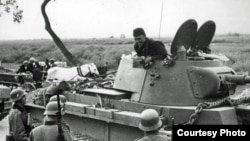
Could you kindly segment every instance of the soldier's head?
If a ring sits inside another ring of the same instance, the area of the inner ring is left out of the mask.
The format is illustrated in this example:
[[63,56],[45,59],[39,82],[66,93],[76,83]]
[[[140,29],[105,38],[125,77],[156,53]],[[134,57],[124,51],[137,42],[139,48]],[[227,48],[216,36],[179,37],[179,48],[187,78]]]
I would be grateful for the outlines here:
[[[60,100],[64,105],[67,101],[67,100],[65,96],[63,95],[59,95],[60,99]],[[49,101],[51,102],[52,101],[57,101],[57,95],[55,95],[51,97]]]
[[133,31],[133,36],[136,43],[140,48],[145,42],[146,40],[146,35],[143,28],[135,28]]
[[27,66],[29,63],[27,60],[24,60],[23,63],[23,65]]
[[[46,116],[56,116],[59,111],[58,110],[58,105],[57,101],[53,101],[49,102],[46,106],[46,108],[44,114]],[[60,109],[61,111],[61,115],[64,115],[64,112],[62,108]],[[60,107],[64,106],[63,105],[61,101],[60,103]]]
[[55,63],[55,59],[53,58],[52,58],[49,60],[51,64],[54,64]]
[[31,57],[29,60],[30,63],[33,63],[37,60],[33,57]]
[[153,109],[147,109],[143,111],[140,116],[140,120],[139,127],[141,130],[146,132],[159,130],[160,129],[162,125],[162,121],[160,119],[157,111]]
[[[66,97],[63,95],[59,95],[60,101],[61,101],[63,105],[62,106],[63,112],[65,109],[65,105],[67,101]],[[51,97],[49,101],[49,102],[56,101],[57,101],[57,95],[55,95]]]
[[10,96],[11,101],[16,103],[19,102],[23,104],[27,103],[26,102],[26,94],[27,94],[24,90],[20,89],[15,89],[11,91]]

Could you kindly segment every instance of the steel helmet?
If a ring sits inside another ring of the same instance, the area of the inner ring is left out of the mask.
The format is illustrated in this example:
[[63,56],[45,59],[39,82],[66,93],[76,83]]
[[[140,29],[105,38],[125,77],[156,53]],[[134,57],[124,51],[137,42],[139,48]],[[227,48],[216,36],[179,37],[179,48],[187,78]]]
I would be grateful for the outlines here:
[[[60,100],[64,105],[67,101],[67,100],[65,96],[63,95],[59,95],[60,96]],[[51,97],[49,101],[52,102],[53,101],[57,101],[57,95],[55,95]]]
[[152,109],[147,109],[145,110],[141,113],[140,118],[141,119],[139,124],[139,128],[144,131],[153,131],[159,129],[162,125],[162,121],[160,119],[158,114],[156,110]]
[[[53,101],[49,102],[46,106],[46,109],[44,113],[44,115],[55,115],[56,117],[58,110],[58,105],[57,101]],[[63,115],[64,113],[65,112],[61,110],[61,114]],[[60,102],[61,106],[60,104],[61,107],[64,105]]]
[[46,95],[55,95],[59,90],[58,86],[57,85],[53,85],[53,84],[49,86],[48,86],[46,91],[45,94]]
[[18,100],[22,99],[22,97],[26,95],[26,92],[24,90],[20,89],[15,89],[11,91],[10,95],[10,99],[14,102],[18,101]]

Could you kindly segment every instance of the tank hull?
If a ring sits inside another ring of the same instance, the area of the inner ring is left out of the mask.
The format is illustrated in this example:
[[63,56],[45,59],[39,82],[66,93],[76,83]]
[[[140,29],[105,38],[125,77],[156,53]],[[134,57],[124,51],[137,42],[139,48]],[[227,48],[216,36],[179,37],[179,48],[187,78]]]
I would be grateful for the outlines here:
[[[98,140],[107,141],[121,141],[134,140],[134,139],[142,136],[143,132],[139,130],[138,126],[140,113],[145,109],[150,108],[156,109],[160,114],[161,116],[168,117],[172,117],[174,120],[174,124],[180,124],[187,121],[190,115],[195,112],[196,106],[164,106],[144,104],[136,102],[131,102],[127,100],[115,100],[111,99],[107,102],[114,108],[102,107],[104,108],[98,108],[94,106],[99,101],[97,97],[88,96],[79,94],[64,94],[70,101],[74,100],[76,102],[66,102],[66,113],[63,118],[68,122],[72,129],[75,134],[79,134],[86,135]],[[216,124],[221,125],[227,125],[229,124],[234,125],[239,124],[234,107],[219,107],[221,108],[205,109],[200,113],[198,120],[193,124],[212,125]],[[39,119],[41,122],[43,118],[44,107],[31,104],[27,104],[26,106],[31,115],[32,119]],[[172,126],[169,123],[168,126]]]

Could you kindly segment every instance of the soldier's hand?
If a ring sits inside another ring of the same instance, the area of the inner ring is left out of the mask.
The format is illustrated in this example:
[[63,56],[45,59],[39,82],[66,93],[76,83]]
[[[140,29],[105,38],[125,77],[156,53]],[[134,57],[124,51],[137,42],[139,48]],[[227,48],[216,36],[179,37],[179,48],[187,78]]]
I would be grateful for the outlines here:
[[147,57],[144,59],[145,63],[148,63],[152,61],[152,57]]

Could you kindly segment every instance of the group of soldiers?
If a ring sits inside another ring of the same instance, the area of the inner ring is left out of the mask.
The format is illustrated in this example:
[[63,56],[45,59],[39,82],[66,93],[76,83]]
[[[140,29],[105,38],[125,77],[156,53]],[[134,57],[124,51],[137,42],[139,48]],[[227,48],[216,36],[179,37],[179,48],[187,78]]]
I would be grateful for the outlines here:
[[[10,97],[13,103],[12,109],[9,114],[9,133],[6,137],[6,141],[74,141],[74,135],[69,125],[63,118],[65,111],[65,103],[68,101],[64,95],[50,95],[49,100],[46,104],[46,106],[44,114],[44,118],[41,125],[35,127],[32,123],[30,115],[25,108],[26,101],[26,97],[27,93],[21,89],[15,89],[10,93]],[[135,139],[135,141],[171,141],[171,134],[164,132],[159,131],[163,127],[163,123],[158,114],[156,110],[152,109],[145,109],[141,114],[141,119],[139,124],[139,128],[144,132],[144,136],[139,138]]]
[[42,125],[35,127],[32,123],[30,115],[25,108],[26,101],[26,97],[27,93],[24,90],[20,89],[15,89],[10,93],[10,97],[13,103],[12,108],[10,111],[9,116],[9,133],[6,137],[6,141],[73,141],[73,133],[70,127],[67,123],[63,118],[63,116],[65,112],[65,104],[67,100],[66,100],[65,96],[61,95],[57,97],[57,95],[54,95],[50,97],[45,110],[44,114],[44,118],[42,122]]
[[[51,94],[44,98],[44,103],[43,103],[46,107],[44,114],[43,124],[32,129],[31,121],[30,120],[30,116],[27,112],[24,106],[26,99],[26,92],[20,89],[17,89],[12,91],[10,95],[13,102],[12,108],[9,114],[9,122],[10,134],[5,138],[9,141],[13,141],[11,139],[15,141],[73,141],[73,132],[69,126],[63,118],[65,107],[66,99],[63,95],[59,96]],[[137,54],[137,56],[143,58],[144,64],[147,65],[154,61],[159,59],[163,59],[167,56],[167,52],[163,43],[159,41],[154,41],[147,38],[145,33],[142,28],[137,28],[133,30],[133,34],[135,41],[134,48]],[[135,141],[171,141],[171,135],[161,131],[163,124],[156,110],[152,109],[147,109],[142,112],[140,118],[139,129],[144,132],[144,136],[139,138],[135,139]],[[19,69],[17,73],[20,73],[28,69],[32,68],[34,69],[34,66],[30,67],[30,65],[36,64],[34,60],[30,59],[30,62],[26,61],[23,64],[25,69]],[[34,79],[37,80],[34,70],[28,70],[34,73]],[[49,65],[45,67],[54,67]]]
[[[19,74],[32,74],[32,80],[33,78],[34,82],[38,82],[43,80],[46,79],[47,70],[52,67],[56,67],[55,60],[54,58],[48,59],[45,60],[45,64],[43,65],[40,64],[38,60],[33,57],[32,57],[28,60],[30,61],[26,60],[25,60],[21,66],[19,68],[16,73]],[[24,83],[24,79],[23,81],[20,77],[20,82],[23,83]]]

